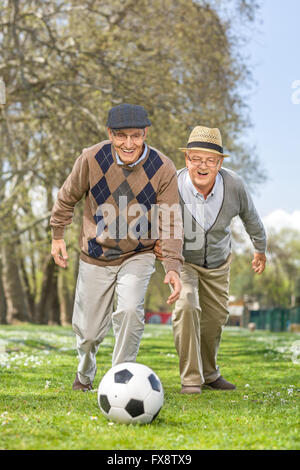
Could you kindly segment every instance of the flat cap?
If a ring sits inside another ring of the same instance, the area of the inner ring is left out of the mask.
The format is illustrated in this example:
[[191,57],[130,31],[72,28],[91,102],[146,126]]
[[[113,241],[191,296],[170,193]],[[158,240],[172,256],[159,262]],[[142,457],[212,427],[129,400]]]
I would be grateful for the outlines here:
[[116,106],[110,109],[106,125],[112,129],[142,128],[147,127],[152,125],[148,117],[147,112],[143,106],[124,103]]

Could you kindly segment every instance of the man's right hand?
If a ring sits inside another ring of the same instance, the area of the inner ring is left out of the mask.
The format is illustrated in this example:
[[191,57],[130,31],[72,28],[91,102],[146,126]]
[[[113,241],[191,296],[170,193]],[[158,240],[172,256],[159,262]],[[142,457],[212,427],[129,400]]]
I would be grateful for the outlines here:
[[51,255],[53,256],[55,263],[59,266],[63,268],[67,268],[67,262],[68,256],[64,239],[54,240],[53,238],[52,243]]
[[157,259],[161,261],[163,261],[164,257],[163,259],[161,245],[161,241],[158,239],[155,244],[154,247],[154,254],[155,254]]

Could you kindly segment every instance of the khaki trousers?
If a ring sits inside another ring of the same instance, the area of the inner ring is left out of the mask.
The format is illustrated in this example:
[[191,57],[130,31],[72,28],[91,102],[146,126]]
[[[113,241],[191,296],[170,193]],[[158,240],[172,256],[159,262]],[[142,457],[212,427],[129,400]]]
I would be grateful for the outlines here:
[[216,363],[222,330],[228,318],[229,285],[230,267],[232,256],[230,255],[226,262],[218,268],[212,269],[206,269],[190,263],[185,263],[181,272],[182,290],[179,298],[175,305],[172,317],[173,330],[176,350],[179,356],[179,366],[182,385],[199,385],[215,381],[220,375],[219,369]]
[[[79,359],[78,376],[81,383],[86,384],[93,381],[96,374],[96,354],[100,345],[112,325],[115,337],[115,344],[112,359],[112,366],[124,362],[135,362],[144,329],[144,299],[150,278],[155,269],[155,255],[151,253],[146,253],[133,256],[118,266],[95,266],[80,260],[74,305],[72,324],[74,332],[76,333],[77,347]],[[114,300],[115,292],[117,299],[116,307],[114,311]]]

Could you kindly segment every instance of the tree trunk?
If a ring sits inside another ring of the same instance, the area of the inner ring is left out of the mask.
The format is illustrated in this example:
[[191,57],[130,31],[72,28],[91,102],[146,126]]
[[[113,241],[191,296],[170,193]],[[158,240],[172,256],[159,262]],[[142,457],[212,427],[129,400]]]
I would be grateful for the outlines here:
[[3,287],[6,303],[6,320],[8,324],[11,324],[20,321],[30,321],[29,312],[26,295],[23,288],[19,269],[18,260],[16,254],[15,244],[11,244],[7,243],[2,246],[2,277]]
[[41,292],[41,297],[39,302],[38,311],[38,322],[41,324],[61,324],[60,319],[60,313],[58,293],[57,280],[57,267],[54,262],[50,254],[46,256],[44,263]]
[[0,260],[0,324],[6,324],[6,312],[7,308],[6,303],[4,291],[2,280],[2,265]]
[[29,315],[32,322],[34,322],[35,318],[35,299],[33,294],[31,293],[30,288],[28,276],[25,267],[23,259],[21,259],[20,263],[21,271],[23,276],[24,284],[24,291],[27,298],[27,302],[29,307]]

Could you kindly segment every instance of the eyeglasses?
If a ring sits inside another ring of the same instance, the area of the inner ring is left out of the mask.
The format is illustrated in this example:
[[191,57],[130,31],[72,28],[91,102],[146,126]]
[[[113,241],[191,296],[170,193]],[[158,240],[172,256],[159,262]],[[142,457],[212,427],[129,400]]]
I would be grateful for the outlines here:
[[188,160],[195,166],[200,166],[203,162],[208,167],[215,167],[219,164],[220,160],[219,158],[210,157],[205,159],[197,158],[198,157],[192,158],[191,158],[188,156],[187,155]]
[[144,137],[145,134],[138,133],[130,135],[122,132],[118,132],[112,131],[113,134],[116,140],[117,141],[121,143],[127,141],[128,137],[130,137],[133,142],[137,144],[141,143],[143,141]]

